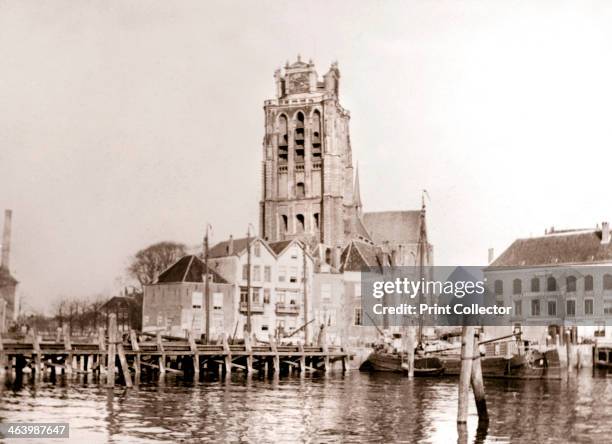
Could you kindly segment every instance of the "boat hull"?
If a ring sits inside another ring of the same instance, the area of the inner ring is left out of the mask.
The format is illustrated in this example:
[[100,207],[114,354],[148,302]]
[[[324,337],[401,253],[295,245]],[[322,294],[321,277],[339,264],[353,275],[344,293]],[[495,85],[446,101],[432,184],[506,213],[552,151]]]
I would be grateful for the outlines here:
[[[360,370],[365,371],[387,372],[404,373],[407,371],[406,363],[403,362],[402,355],[395,353],[372,352],[368,358],[360,368]],[[414,366],[414,376],[441,376],[444,372],[444,368],[441,361],[436,357],[415,357]]]

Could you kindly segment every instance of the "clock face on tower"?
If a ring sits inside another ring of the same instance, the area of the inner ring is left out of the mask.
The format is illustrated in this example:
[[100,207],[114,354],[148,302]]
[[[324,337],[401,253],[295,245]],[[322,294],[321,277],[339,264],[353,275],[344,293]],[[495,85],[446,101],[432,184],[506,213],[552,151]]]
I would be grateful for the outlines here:
[[287,82],[287,89],[289,94],[297,93],[308,92],[309,88],[309,81],[307,73],[295,73],[297,74],[292,74],[289,78]]

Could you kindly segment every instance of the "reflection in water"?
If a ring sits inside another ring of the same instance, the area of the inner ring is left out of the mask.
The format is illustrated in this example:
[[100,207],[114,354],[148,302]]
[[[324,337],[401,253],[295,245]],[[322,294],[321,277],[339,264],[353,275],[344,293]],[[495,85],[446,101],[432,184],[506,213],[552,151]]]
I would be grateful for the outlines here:
[[59,375],[56,382],[44,381],[34,385],[27,376],[23,382],[5,380],[0,393],[0,419],[4,422],[69,422],[71,439],[80,442],[174,442],[178,441],[323,442],[463,442],[476,443],[499,442],[563,442],[584,440],[607,441],[612,434],[612,378],[585,370],[562,381],[485,381],[490,422],[478,424],[475,408],[472,399],[467,429],[458,428],[456,423],[457,379],[449,378],[411,380],[395,374],[367,374],[355,372],[317,377],[290,377],[261,379],[235,374],[229,379],[188,381],[169,375],[161,381],[143,382],[136,389],[110,388],[91,380],[69,381]]

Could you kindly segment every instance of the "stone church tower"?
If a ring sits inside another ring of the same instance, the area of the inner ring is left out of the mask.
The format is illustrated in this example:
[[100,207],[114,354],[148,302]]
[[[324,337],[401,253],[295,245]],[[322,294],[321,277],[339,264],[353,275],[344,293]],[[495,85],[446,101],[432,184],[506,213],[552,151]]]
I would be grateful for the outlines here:
[[299,56],[296,63],[286,65],[283,73],[280,69],[275,72],[276,97],[264,102],[265,122],[265,133],[263,147],[262,199],[260,203],[260,235],[271,242],[299,237],[313,246],[322,244],[328,263],[354,234],[361,232],[367,237],[360,220],[361,204],[354,176],[349,131],[350,113],[339,104],[339,88],[340,74],[336,63],[332,64],[327,73],[320,80],[312,62],[304,63]]

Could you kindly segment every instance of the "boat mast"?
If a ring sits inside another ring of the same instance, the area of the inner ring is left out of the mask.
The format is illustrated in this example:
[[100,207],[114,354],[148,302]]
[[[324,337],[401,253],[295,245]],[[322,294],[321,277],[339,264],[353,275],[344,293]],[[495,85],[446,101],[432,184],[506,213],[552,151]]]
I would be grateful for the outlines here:
[[[426,214],[425,197],[427,191],[423,189],[422,198],[422,204],[419,227],[418,248],[419,270],[419,278],[420,282],[424,282],[424,259],[426,243],[425,212]],[[418,340],[419,347],[422,343],[423,316],[419,314]],[[423,302],[423,297],[422,284],[419,287],[419,307]]]

